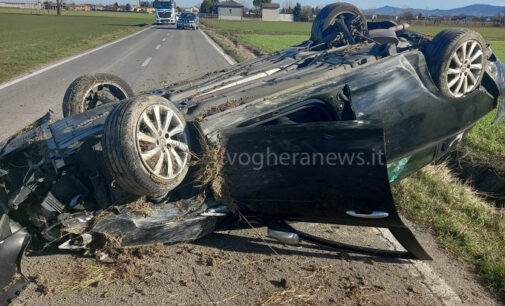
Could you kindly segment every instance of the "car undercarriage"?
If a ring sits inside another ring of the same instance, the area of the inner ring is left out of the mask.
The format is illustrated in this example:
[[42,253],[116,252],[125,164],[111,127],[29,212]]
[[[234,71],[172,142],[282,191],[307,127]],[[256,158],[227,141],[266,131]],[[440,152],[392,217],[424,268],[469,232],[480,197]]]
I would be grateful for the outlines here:
[[[88,250],[102,236],[121,237],[122,247],[195,240],[211,233],[225,220],[241,218],[267,225],[269,235],[286,244],[295,244],[302,240],[337,249],[366,254],[426,260],[430,258],[397,213],[390,186],[450,152],[479,120],[497,107],[496,123],[505,117],[505,66],[496,58],[487,42],[470,30],[449,29],[433,38],[408,30],[408,26],[389,22],[367,23],[359,10],[348,8],[349,4],[338,3],[327,6],[315,20],[310,41],[205,76],[136,95],[123,80],[107,74],[84,76],[73,82],[67,91],[63,105],[64,119],[57,120],[51,112],[0,144],[0,259],[9,267],[0,280],[0,286],[18,289],[11,277],[19,271],[19,262],[30,237],[61,249]],[[312,222],[388,228],[404,248],[404,252],[369,249],[322,239],[296,230],[291,222]]]

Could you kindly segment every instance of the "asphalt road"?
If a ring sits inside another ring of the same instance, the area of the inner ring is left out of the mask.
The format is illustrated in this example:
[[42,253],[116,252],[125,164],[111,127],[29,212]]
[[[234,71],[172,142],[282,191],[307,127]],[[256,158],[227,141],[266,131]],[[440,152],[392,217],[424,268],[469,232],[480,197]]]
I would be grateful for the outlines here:
[[[146,254],[137,254],[97,276],[89,288],[81,291],[73,289],[96,264],[93,259],[60,253],[26,254],[22,264],[24,274],[33,281],[13,304],[20,305],[50,305],[54,304],[91,305],[127,304],[131,305],[188,304],[275,304],[420,305],[497,305],[497,301],[470,267],[453,258],[437,245],[429,233],[409,223],[419,240],[435,260],[431,262],[385,259],[342,253],[304,243],[299,246],[286,246],[266,237],[266,229],[245,229],[217,232],[192,243],[164,246]],[[157,88],[162,81],[175,81],[225,67],[229,63],[199,31],[178,31],[168,27],[147,29],[139,34],[29,77],[19,80],[8,86],[0,84],[0,139],[5,137],[36,119],[50,109],[61,115],[61,101],[66,88],[77,76],[87,73],[106,72],[118,75],[130,83],[136,92]],[[297,224],[297,228],[325,238],[370,247],[401,250],[387,230],[315,224]]]
[[112,73],[119,76],[128,82],[136,92],[159,88],[162,81],[176,81],[223,68],[229,64],[221,54],[211,45],[200,31],[180,31],[168,26],[154,26],[124,40],[55,67],[6,87],[0,84],[0,139],[3,139],[37,119],[50,109],[54,111],[57,115],[61,115],[61,105],[64,93],[69,84],[80,75],[102,72]]

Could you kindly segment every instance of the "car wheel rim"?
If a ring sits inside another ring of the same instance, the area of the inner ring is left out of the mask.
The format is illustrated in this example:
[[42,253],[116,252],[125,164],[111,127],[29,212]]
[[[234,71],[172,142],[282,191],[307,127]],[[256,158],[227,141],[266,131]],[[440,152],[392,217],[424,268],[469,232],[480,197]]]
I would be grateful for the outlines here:
[[140,117],[136,135],[136,140],[139,153],[141,159],[148,172],[158,178],[168,180],[173,179],[179,175],[186,167],[189,157],[189,149],[187,137],[185,133],[185,127],[182,121],[175,112],[166,106],[162,105],[154,105],[147,108]]
[[98,83],[88,90],[84,97],[84,101],[83,105],[85,110],[89,110],[108,103],[111,102],[117,102],[125,99],[129,97],[128,93],[120,87],[113,84],[105,83]]
[[450,60],[447,71],[447,86],[451,94],[455,97],[461,97],[471,92],[476,88],[484,70],[483,64],[484,54],[480,45],[477,41],[471,40],[464,43],[455,51]]

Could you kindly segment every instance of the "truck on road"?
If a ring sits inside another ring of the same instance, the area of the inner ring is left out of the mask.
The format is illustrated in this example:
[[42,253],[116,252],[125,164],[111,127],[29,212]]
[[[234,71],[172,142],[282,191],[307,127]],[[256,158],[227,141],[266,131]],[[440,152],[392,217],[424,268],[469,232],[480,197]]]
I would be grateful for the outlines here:
[[176,19],[176,5],[175,1],[171,0],[155,0],[154,3],[155,12],[156,24],[171,24],[175,25],[177,20]]

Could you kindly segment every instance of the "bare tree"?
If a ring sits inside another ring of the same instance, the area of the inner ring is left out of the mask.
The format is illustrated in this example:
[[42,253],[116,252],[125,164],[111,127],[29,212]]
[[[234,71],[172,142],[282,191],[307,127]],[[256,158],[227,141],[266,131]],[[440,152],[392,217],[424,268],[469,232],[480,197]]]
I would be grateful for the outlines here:
[[61,12],[62,0],[56,0],[57,2],[56,1],[57,5],[57,15],[60,16],[61,16]]
[[406,6],[402,9],[402,13],[401,15],[402,19],[407,20],[413,20],[415,17],[411,11],[411,9],[407,6]]

